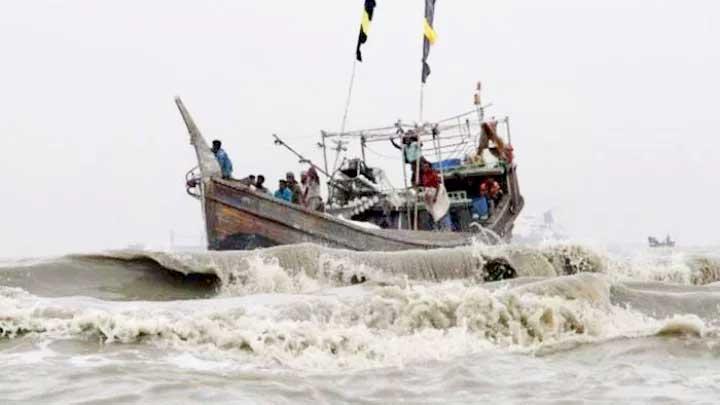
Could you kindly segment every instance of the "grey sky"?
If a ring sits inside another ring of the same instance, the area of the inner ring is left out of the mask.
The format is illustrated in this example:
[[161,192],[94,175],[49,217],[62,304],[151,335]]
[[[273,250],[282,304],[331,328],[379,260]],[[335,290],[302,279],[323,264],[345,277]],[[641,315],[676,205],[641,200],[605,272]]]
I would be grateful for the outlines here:
[[[184,194],[183,175],[195,163],[185,130],[171,98],[180,94],[206,137],[224,139],[238,175],[264,172],[271,186],[284,171],[300,167],[288,153],[273,146],[270,135],[276,131],[309,155],[320,157],[314,145],[320,129],[336,130],[340,125],[363,1],[37,1],[5,1],[0,16],[0,170],[2,174],[0,256],[40,255],[119,247],[135,242],[166,244],[170,229],[186,235],[201,235],[199,204]],[[559,217],[576,237],[604,241],[640,241],[650,234],[672,233],[682,244],[717,243],[720,163],[716,160],[720,58],[717,43],[719,6],[713,1],[495,1],[438,0],[435,25],[440,39],[429,55],[432,71],[426,91],[425,118],[441,118],[469,109],[475,80],[483,80],[485,100],[494,102],[493,114],[510,115],[527,213],[556,207]],[[417,118],[420,74],[422,0],[380,0],[357,78],[348,127],[376,126]],[[391,170],[400,169],[397,162],[374,159]]]

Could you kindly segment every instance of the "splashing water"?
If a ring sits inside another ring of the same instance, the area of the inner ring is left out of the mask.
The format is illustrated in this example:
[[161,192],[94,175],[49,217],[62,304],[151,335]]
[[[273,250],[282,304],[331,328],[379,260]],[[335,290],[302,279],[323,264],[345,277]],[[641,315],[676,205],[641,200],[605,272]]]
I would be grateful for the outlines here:
[[[425,389],[441,398],[470,402],[483,396],[477,382],[496,395],[507,395],[502,380],[485,381],[485,371],[475,364],[492,364],[494,375],[521,381],[529,380],[528,367],[535,367],[547,387],[560,380],[551,365],[559,361],[566,369],[580,372],[596,353],[607,353],[608,374],[587,386],[599,387],[609,381],[617,384],[602,393],[621,391],[623,374],[615,370],[627,356],[641,358],[645,367],[661,367],[664,354],[655,352],[662,346],[695,360],[702,352],[694,345],[702,341],[712,353],[720,344],[717,316],[720,305],[720,260],[711,252],[684,251],[668,252],[635,251],[624,256],[574,244],[547,244],[537,247],[513,245],[386,253],[341,251],[313,245],[286,246],[249,252],[186,253],[123,251],[5,264],[0,269],[0,354],[19,376],[50,387],[71,382],[80,370],[92,370],[92,384],[68,390],[76,394],[86,389],[104,400],[115,398],[93,390],[99,377],[125,381],[115,370],[119,367],[148,380],[139,401],[162,401],[160,375],[194,376],[212,385],[244,387],[253,400],[269,395],[281,402],[290,398],[300,378],[329,395],[356,391],[351,381],[371,380],[373,386],[397,373],[428,382]],[[485,282],[488,264],[500,260],[512,266],[518,278],[496,282]],[[378,402],[416,397],[409,381],[375,394]],[[0,395],[21,400],[37,399],[7,385],[0,382]],[[48,400],[64,402],[74,397],[52,389],[42,392]],[[275,391],[267,391],[255,382],[273,376]],[[37,376],[32,362],[39,362],[55,374]],[[694,386],[703,392],[712,385],[699,379]],[[448,376],[444,381],[430,382],[437,373]],[[533,393],[532,384],[516,391]],[[663,345],[669,340],[682,342],[681,346]],[[548,392],[546,398],[562,399]]]

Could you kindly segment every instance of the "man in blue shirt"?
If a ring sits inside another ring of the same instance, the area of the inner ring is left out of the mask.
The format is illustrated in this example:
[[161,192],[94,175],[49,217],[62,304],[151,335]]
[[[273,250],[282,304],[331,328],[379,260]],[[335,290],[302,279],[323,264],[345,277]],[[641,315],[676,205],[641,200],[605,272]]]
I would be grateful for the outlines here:
[[214,153],[219,164],[222,172],[222,179],[231,179],[232,175],[233,168],[232,163],[226,152],[221,148],[221,141],[217,140],[212,140],[212,152]]
[[280,180],[279,181],[279,188],[276,192],[275,190],[274,196],[279,199],[281,199],[288,202],[292,202],[293,195],[292,190],[288,189],[286,180],[282,179]]

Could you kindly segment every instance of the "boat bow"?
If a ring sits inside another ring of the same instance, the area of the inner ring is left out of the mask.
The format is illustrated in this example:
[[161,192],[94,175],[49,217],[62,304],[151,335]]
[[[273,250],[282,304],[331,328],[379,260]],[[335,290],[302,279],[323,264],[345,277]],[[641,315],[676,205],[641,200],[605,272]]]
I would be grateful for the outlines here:
[[207,142],[202,135],[187,109],[184,105],[180,97],[176,97],[175,102],[184,121],[188,130],[190,137],[190,142],[195,150],[202,179],[205,181],[211,178],[220,178],[222,173],[219,164]]

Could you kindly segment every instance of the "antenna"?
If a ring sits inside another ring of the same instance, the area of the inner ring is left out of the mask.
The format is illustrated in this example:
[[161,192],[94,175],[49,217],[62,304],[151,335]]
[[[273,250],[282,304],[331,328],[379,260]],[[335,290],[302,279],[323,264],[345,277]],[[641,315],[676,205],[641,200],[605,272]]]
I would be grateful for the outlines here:
[[[481,129],[484,119],[484,108],[482,104],[482,99],[481,95],[482,87],[482,82],[478,81],[476,85],[476,90],[474,94],[474,103],[477,113],[480,127]],[[479,147],[480,137],[478,137],[477,140],[476,148]],[[480,131],[482,132],[482,128]],[[468,127],[469,130],[469,124]]]

